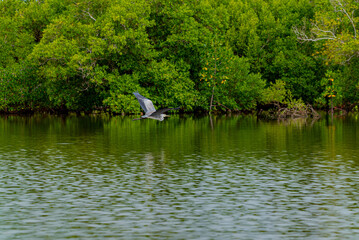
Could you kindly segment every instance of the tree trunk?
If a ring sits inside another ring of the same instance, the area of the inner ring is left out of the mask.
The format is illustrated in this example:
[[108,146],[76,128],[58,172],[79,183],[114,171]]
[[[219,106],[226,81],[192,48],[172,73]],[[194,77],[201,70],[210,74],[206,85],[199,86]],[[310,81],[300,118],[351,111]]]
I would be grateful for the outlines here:
[[212,94],[210,102],[210,112],[209,110],[210,114],[212,109],[213,104],[214,92],[214,85],[212,89]]
[[214,71],[213,77],[212,84],[213,85],[211,98],[210,105],[210,109],[209,113],[211,113],[213,104],[214,92],[216,81],[217,60],[217,54],[216,49],[215,47],[214,58],[215,62]]

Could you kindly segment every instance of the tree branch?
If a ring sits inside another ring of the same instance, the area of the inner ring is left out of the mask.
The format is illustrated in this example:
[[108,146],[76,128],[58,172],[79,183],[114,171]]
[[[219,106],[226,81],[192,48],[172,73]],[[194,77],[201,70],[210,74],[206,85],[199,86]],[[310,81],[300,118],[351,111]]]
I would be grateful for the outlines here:
[[86,13],[87,13],[92,20],[96,21],[97,20],[93,17],[89,11],[89,7],[86,12],[84,9],[83,12]]
[[[352,18],[348,13],[344,7],[343,3],[339,0],[333,0],[336,2],[340,9],[339,11],[343,12],[347,17],[351,23],[354,33],[354,39],[358,38],[357,37],[356,29],[355,24]],[[354,14],[354,10],[353,9],[352,15]]]
[[355,53],[348,58],[343,62],[342,63],[342,64],[350,62],[350,60],[354,57],[355,57],[359,56],[359,52],[357,52]]
[[312,30],[314,34],[318,36],[323,34],[326,38],[334,39],[336,38],[335,29],[333,31],[320,29],[318,25],[313,23],[314,24],[312,24],[314,28],[312,29],[314,30]]
[[[304,29],[297,29],[299,28],[295,26],[292,28],[297,37],[297,39],[304,42],[305,41],[310,41],[314,42],[324,40],[335,40],[336,38],[336,36],[334,32],[332,31],[328,31],[320,29],[315,23],[314,26],[316,26],[316,30],[317,32],[312,32],[312,33],[317,36],[311,36],[310,37],[306,34]],[[318,32],[322,32],[328,34],[326,35],[324,34],[323,36],[319,37],[318,36],[322,34],[318,33]]]

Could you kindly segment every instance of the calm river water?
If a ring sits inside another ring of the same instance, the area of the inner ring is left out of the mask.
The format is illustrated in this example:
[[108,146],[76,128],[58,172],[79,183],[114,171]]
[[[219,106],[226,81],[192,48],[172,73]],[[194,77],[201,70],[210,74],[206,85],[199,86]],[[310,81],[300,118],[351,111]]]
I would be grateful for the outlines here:
[[0,116],[0,239],[156,239],[359,239],[359,116],[355,115],[344,118],[322,119],[316,122],[300,120],[287,122],[261,121],[249,116],[206,117],[174,116],[162,122],[152,120],[132,121],[132,117],[74,117],[34,116],[30,117]]

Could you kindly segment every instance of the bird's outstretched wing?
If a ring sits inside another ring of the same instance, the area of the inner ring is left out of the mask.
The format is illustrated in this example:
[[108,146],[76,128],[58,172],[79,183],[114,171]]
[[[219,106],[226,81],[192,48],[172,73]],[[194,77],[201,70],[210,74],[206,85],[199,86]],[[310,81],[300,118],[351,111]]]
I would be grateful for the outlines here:
[[156,111],[156,114],[162,114],[168,111],[172,110],[176,110],[180,108],[181,107],[176,107],[178,108],[163,108]]
[[149,115],[156,111],[156,110],[152,102],[152,101],[141,95],[137,92],[132,93],[135,95],[139,102],[146,115]]

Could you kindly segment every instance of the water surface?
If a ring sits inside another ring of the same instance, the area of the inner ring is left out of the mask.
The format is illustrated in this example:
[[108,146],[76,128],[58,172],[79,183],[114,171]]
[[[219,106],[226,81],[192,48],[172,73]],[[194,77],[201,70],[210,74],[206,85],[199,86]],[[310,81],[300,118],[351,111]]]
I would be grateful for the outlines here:
[[257,239],[359,239],[359,124],[358,115],[344,118],[327,119],[323,118],[316,122],[302,120],[285,122],[262,121],[250,116],[204,117],[174,116],[162,122],[152,120],[134,121],[129,117],[72,117],[36,116],[28,117],[0,116],[0,239]]

